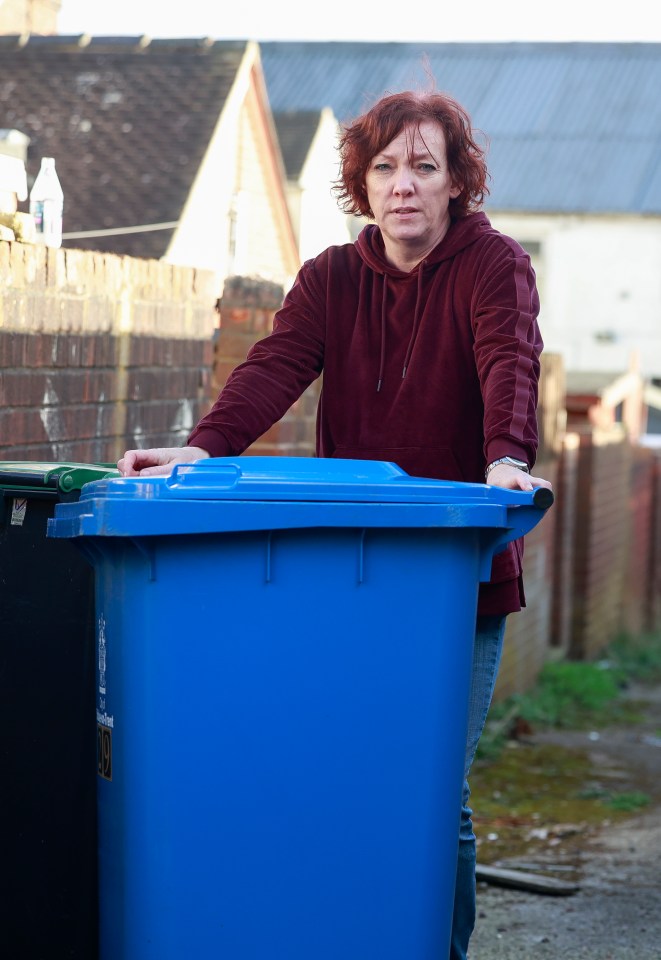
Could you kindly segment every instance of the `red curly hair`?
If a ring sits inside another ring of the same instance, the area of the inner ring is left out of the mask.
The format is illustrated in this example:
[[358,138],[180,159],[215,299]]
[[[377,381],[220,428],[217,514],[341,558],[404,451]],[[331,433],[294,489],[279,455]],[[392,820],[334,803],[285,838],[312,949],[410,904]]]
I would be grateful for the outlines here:
[[469,115],[454,99],[440,92],[420,93],[408,91],[383,96],[365,113],[344,127],[339,146],[341,163],[339,177],[334,186],[334,193],[344,212],[372,217],[365,184],[366,174],[370,161],[407,127],[418,128],[423,121],[435,121],[444,129],[448,167],[453,182],[462,188],[458,197],[450,200],[449,211],[452,218],[460,218],[480,207],[489,191],[487,185],[488,174],[485,158],[486,151],[477,143]]

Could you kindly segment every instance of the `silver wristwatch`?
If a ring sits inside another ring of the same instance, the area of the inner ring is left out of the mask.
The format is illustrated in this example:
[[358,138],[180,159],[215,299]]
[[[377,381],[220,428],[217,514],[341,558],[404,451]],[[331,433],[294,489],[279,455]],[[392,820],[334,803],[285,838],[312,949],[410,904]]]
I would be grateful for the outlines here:
[[521,461],[509,456],[505,456],[494,461],[487,466],[485,472],[485,480],[493,468],[500,464],[507,464],[528,473],[530,473],[528,463]]

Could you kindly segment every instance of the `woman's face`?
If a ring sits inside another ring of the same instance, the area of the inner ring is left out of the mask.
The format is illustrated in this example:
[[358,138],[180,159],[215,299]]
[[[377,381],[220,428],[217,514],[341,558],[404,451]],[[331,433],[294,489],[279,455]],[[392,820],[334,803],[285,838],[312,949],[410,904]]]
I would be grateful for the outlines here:
[[439,243],[450,225],[449,202],[461,193],[461,187],[453,183],[447,164],[444,130],[436,121],[424,121],[418,126],[407,127],[372,159],[368,167],[365,181],[368,200],[375,220],[381,231],[388,259],[401,269],[411,269]]

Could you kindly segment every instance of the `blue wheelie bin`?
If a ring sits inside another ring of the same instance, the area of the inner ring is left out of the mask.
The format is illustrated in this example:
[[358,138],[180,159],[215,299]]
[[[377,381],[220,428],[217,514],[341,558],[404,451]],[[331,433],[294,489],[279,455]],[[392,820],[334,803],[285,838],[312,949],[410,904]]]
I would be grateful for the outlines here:
[[48,535],[76,540],[95,566],[97,659],[96,703],[99,778],[100,950],[101,960],[174,960],[216,957],[226,960],[437,960],[448,955],[457,850],[468,696],[478,583],[488,578],[493,553],[535,526],[553,497],[546,490],[532,494],[410,477],[393,464],[382,462],[250,457],[211,459],[177,467],[170,478],[111,479],[86,484],[77,503],[58,505]]

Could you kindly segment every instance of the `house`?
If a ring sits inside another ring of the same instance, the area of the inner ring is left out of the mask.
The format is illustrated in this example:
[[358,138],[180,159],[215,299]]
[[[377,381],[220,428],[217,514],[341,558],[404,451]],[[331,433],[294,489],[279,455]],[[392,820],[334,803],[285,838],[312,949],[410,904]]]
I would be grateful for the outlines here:
[[215,271],[221,279],[232,274],[261,277],[287,286],[301,264],[285,196],[284,167],[265,90],[258,46],[248,41],[154,40],[144,37],[6,36],[0,37],[0,127],[18,130],[30,138],[27,163],[29,179],[36,175],[42,156],[54,156],[65,198],[64,247],[80,247]]
[[437,86],[464,105],[487,141],[491,183],[485,210],[496,227],[516,237],[530,252],[538,275],[542,305],[540,320],[547,350],[561,353],[568,369],[600,372],[627,371],[633,354],[639,355],[641,374],[661,387],[661,110],[661,43],[423,43],[270,42],[260,44],[270,103],[274,111],[309,111],[329,106],[341,122],[352,119],[386,91],[430,88],[430,72]]
[[26,138],[18,131],[0,129],[0,239],[14,239],[14,234],[4,221],[3,215],[12,216],[17,211],[19,201],[27,200],[27,180],[25,168]]
[[351,219],[341,211],[332,192],[332,184],[337,179],[339,170],[338,143],[340,128],[331,108],[324,107],[319,110],[302,111],[290,110],[274,113],[274,121],[287,175],[287,197],[294,227],[298,240],[300,257],[302,261],[314,256],[330,245],[350,242],[353,238],[351,232]]
[[57,21],[62,4],[62,0],[0,0],[0,33],[9,34],[53,34],[57,32]]
[[[532,255],[542,298],[541,326],[547,349],[562,354],[567,369],[607,373],[627,370],[637,354],[643,377],[661,387],[661,287],[658,282],[661,238],[661,43],[361,43],[220,41],[119,38],[8,36],[0,38],[0,128],[16,129],[31,137],[27,172],[34,177],[42,155],[55,155],[65,192],[65,243],[217,270],[221,277],[240,273],[288,284],[302,258],[355,233],[356,218],[343,219],[330,195],[335,159],[329,160],[338,122],[349,120],[385,91],[430,87],[430,79],[465,105],[487,142],[491,182],[485,209],[496,227],[516,237]],[[270,110],[279,118],[277,135]]]

